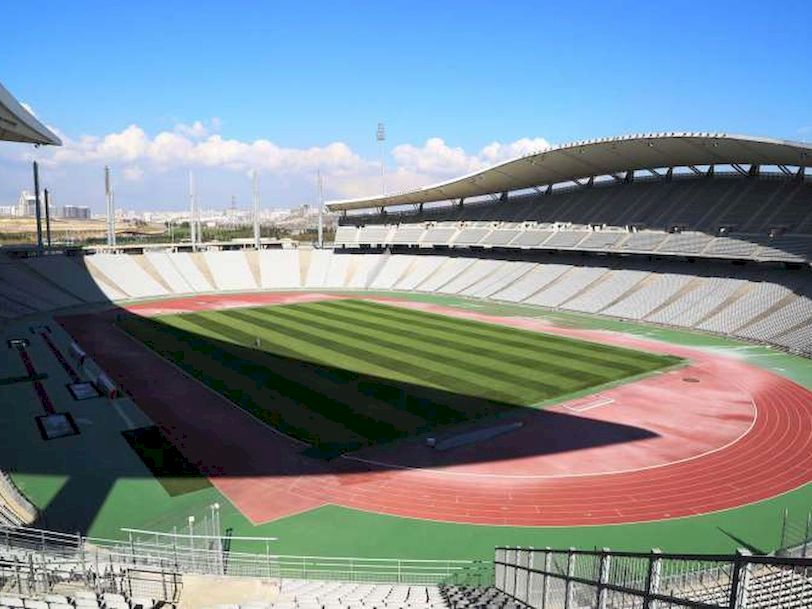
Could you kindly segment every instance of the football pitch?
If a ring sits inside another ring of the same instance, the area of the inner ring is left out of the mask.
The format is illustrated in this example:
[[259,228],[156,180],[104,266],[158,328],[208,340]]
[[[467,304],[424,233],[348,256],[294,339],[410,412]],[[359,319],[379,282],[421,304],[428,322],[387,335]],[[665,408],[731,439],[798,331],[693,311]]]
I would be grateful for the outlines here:
[[538,407],[680,364],[678,357],[664,356],[358,299],[345,299],[300,304],[232,309],[168,315],[151,318],[131,316],[118,322],[129,334],[256,417],[330,455],[414,435],[457,423],[491,416],[519,408]]

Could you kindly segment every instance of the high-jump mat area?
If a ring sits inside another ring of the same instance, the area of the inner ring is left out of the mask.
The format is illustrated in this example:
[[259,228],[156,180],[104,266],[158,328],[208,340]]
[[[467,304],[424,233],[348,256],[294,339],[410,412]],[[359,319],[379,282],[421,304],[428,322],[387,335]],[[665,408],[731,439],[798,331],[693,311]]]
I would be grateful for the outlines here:
[[[812,391],[812,362],[762,347],[706,335],[545,311],[539,308],[414,294],[287,293],[198,296],[132,304],[120,309],[60,317],[53,339],[62,350],[72,336],[129,395],[121,403],[89,405],[78,426],[92,427],[97,457],[109,463],[102,490],[95,489],[91,460],[84,456],[73,474],[71,451],[44,446],[63,462],[49,473],[44,455],[27,472],[20,456],[15,478],[58,526],[60,515],[50,508],[75,474],[97,506],[84,527],[93,534],[111,536],[124,526],[166,531],[220,502],[223,522],[236,535],[278,536],[276,552],[411,557],[485,557],[496,544],[722,551],[743,546],[766,552],[780,544],[783,511],[801,516],[812,504]],[[90,432],[58,441],[79,444]]]

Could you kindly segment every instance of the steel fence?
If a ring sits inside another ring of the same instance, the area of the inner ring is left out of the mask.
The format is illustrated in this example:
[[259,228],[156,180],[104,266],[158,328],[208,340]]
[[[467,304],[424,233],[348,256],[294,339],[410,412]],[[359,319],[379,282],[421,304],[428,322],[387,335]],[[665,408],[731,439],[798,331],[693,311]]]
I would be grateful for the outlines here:
[[620,609],[739,609],[752,605],[757,599],[759,607],[785,607],[791,598],[797,607],[812,607],[812,559],[765,556],[753,556],[743,550],[734,555],[707,555],[665,554],[655,550],[649,553],[545,549],[499,547],[495,551],[494,569],[495,587],[518,602],[537,609],[575,609],[579,608]]
[[[372,583],[430,584],[449,584],[487,587],[493,584],[493,566],[491,561],[282,555],[272,552],[273,538],[240,537],[126,530],[127,540],[102,539],[22,527],[0,526],[0,566],[6,565],[5,578],[19,583],[24,588],[29,585],[33,590],[47,588],[48,573],[57,578],[78,580],[98,589],[102,580],[113,579],[115,588],[127,587],[134,572],[154,574],[146,578],[163,581],[175,574],[223,575],[272,579],[312,579]],[[242,547],[259,546],[256,552],[236,551],[231,549],[234,541],[241,542]]]

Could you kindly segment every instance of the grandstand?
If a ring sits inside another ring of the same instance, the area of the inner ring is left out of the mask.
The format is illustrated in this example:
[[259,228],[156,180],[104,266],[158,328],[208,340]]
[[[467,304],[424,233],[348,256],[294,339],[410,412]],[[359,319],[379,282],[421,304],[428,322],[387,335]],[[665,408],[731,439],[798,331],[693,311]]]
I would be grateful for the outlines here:
[[[689,607],[812,607],[809,511],[811,394],[801,386],[812,348],[812,187],[807,173],[812,149],[804,144],[721,134],[674,133],[631,136],[564,145],[420,190],[328,204],[341,218],[333,247],[249,248],[235,244],[105,247],[39,252],[23,248],[0,251],[0,321],[7,350],[0,359],[0,397],[6,405],[0,478],[0,607],[130,609],[168,605],[300,609],[519,607]],[[786,366],[768,368],[729,356],[747,348]],[[33,124],[4,138],[57,144]],[[228,526],[199,519],[222,502]],[[607,538],[624,545],[629,551],[594,550]],[[550,539],[582,549],[539,550]],[[275,548],[278,541],[302,544],[286,555]],[[361,545],[366,555],[350,556],[343,550]],[[531,537],[521,549],[502,544]],[[644,551],[663,540],[667,551]]]
[[99,304],[224,291],[245,292],[264,290],[352,290],[367,289],[456,295],[539,306],[716,333],[774,345],[799,354],[812,354],[812,343],[796,333],[812,323],[812,277],[806,268],[730,264],[722,260],[703,261],[639,257],[592,257],[562,252],[554,254],[470,251],[400,251],[393,248],[386,253],[357,254],[340,250],[260,250],[258,279],[249,270],[249,252],[239,251],[195,253],[156,252],[90,255],[80,259],[56,257],[4,260],[0,270],[6,281],[0,305],[0,316],[8,320],[31,314],[56,311],[80,304]]

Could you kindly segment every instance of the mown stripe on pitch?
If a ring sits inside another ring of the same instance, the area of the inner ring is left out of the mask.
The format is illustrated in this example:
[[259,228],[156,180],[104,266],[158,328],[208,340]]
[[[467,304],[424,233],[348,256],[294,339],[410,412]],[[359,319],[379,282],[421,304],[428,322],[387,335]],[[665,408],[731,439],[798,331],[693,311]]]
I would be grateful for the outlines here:
[[[662,366],[671,364],[679,359],[672,356],[665,356],[591,342],[524,330],[504,325],[500,325],[471,320],[440,314],[373,302],[348,299],[326,303],[312,303],[325,307],[329,306],[348,307],[358,310],[379,311],[380,315],[403,320],[420,319],[423,324],[430,327],[449,326],[464,328],[473,333],[493,337],[503,343],[519,347],[526,345],[539,347],[541,343],[546,343],[546,349],[556,348],[561,353],[617,367],[625,366],[630,372],[639,372],[649,368],[653,361]],[[604,353],[607,358],[601,360],[594,357],[594,353]],[[619,359],[626,360],[627,363],[620,363]],[[647,366],[641,369],[640,365]]]
[[[453,394],[440,384],[428,384],[425,379],[405,374],[402,368],[395,376],[389,368],[374,367],[383,371],[381,376],[371,376],[369,370],[369,360],[352,357],[356,364],[355,368],[349,367],[345,369],[337,367],[336,361],[343,357],[349,359],[347,354],[319,349],[332,356],[320,358],[330,360],[334,363],[328,368],[321,369],[320,374],[335,381],[335,386],[329,392],[346,392],[351,388],[358,392],[357,404],[362,404],[374,399],[381,401],[399,410],[410,413],[426,421],[444,423],[462,420],[466,411],[445,402],[453,401],[457,394]],[[268,331],[264,321],[251,319],[252,326],[258,333]],[[297,336],[286,330],[283,335],[276,327],[276,332],[286,341],[301,340],[301,336]],[[239,312],[231,310],[229,314],[239,316],[247,311],[243,309]],[[264,348],[275,346],[272,341]]]
[[671,356],[664,356],[608,345],[549,334],[534,332],[506,325],[490,323],[428,311],[364,300],[348,299],[344,300],[311,304],[328,305],[345,306],[358,309],[379,311],[383,315],[409,319],[420,318],[428,325],[434,323],[468,328],[471,332],[496,336],[501,340],[518,346],[514,341],[532,344],[543,341],[551,345],[558,345],[570,352],[582,353],[588,357],[595,352],[605,352],[614,358],[621,357],[632,361],[634,366],[638,360],[665,359],[675,359]]
[[[405,410],[423,418],[428,422],[434,424],[458,421],[515,406],[503,401],[495,401],[479,396],[460,393],[460,389],[469,391],[473,384],[470,380],[465,380],[461,388],[457,387],[450,390],[441,384],[434,386],[428,385],[424,379],[417,383],[408,382],[405,388],[402,381],[385,377],[381,378],[371,377],[363,371],[337,370],[345,376],[337,390],[342,391],[346,386],[357,384],[363,398],[370,393],[387,396],[384,401],[401,411]],[[247,316],[258,330],[271,322],[257,317],[261,311],[243,309],[239,311],[231,310],[221,313],[237,317]],[[285,327],[284,331],[293,337],[295,332],[302,333],[301,327],[295,325],[290,328]],[[323,335],[310,335],[321,344],[325,342]],[[369,354],[365,353],[364,358],[357,361],[368,362]],[[342,349],[347,349],[347,345],[341,344]],[[461,402],[461,409],[454,402]],[[427,371],[437,376],[436,371]],[[276,331],[283,331],[277,325]],[[402,369],[405,364],[399,364]]]
[[[347,377],[336,390],[341,391],[346,386],[357,382],[360,393],[387,396],[381,399],[400,410],[405,410],[423,418],[431,424],[452,422],[515,407],[513,404],[466,393],[475,385],[469,380],[461,380],[461,387],[447,387],[448,383],[427,383],[426,374],[432,374],[436,377],[441,376],[435,371],[421,368],[417,375],[423,377],[417,383],[401,381],[397,378],[385,377],[372,377],[363,370],[344,369],[339,371]],[[249,310],[243,309],[239,311],[229,310],[226,314],[237,316],[249,316],[259,332],[263,326],[271,325],[271,321],[254,317],[259,313],[256,309]],[[281,324],[275,328],[289,333],[292,338],[296,332],[302,334],[301,327],[295,325],[282,327]],[[357,360],[363,363],[369,362],[370,353],[365,353],[363,358]],[[322,335],[310,335],[320,343],[326,342]],[[407,366],[410,370],[414,367],[399,363],[401,369]],[[371,354],[375,358],[382,359],[378,354]],[[341,344],[342,349],[348,349],[347,345]],[[488,388],[482,387],[483,392]]]
[[[342,395],[341,401],[355,407],[362,404],[377,417],[388,420],[396,417],[399,426],[411,429],[423,423],[423,417],[410,415],[399,408],[394,408],[390,400],[381,400],[365,391],[367,382],[356,372],[336,366],[336,353],[312,343],[301,337],[293,337],[288,333],[281,332],[276,328],[269,330],[258,324],[256,320],[250,318],[241,311],[229,310],[213,313],[219,322],[235,329],[241,338],[248,336],[260,336],[263,340],[260,350],[270,353],[277,347],[280,339],[290,343],[291,341],[305,345],[306,349],[296,349],[294,365],[307,361],[313,349],[325,352],[325,357],[319,359],[330,362],[326,365],[316,362],[315,370],[319,376],[313,381],[318,383],[319,390],[329,395]],[[361,372],[363,377],[376,379],[367,369]],[[404,381],[392,379],[396,382],[415,383],[411,379]],[[248,334],[239,328],[247,328],[252,332]],[[389,372],[387,368],[375,367],[384,372]]]
[[[392,354],[391,349],[377,350],[370,343],[363,341],[364,346],[356,346],[344,341],[348,339],[357,344],[358,339],[343,333],[340,340],[330,339],[323,333],[315,333],[308,330],[308,326],[300,320],[280,315],[279,311],[261,310],[252,310],[249,314],[261,324],[281,324],[294,336],[305,334],[314,342],[336,351],[351,354],[360,361],[370,360],[389,368],[394,371],[405,368],[409,373],[438,383],[439,388],[454,391],[460,391],[472,395],[487,395],[509,403],[514,403],[517,398],[513,393],[495,390],[492,384],[485,384],[474,376],[466,375],[464,370],[432,361],[427,361],[424,366],[411,360],[419,358],[405,359],[402,348]],[[322,332],[335,333],[335,328],[323,325]],[[440,369],[450,369],[451,373],[441,372]],[[458,376],[457,372],[463,372],[464,376]]]
[[[273,353],[249,349],[250,355],[239,354],[245,360],[250,359],[257,362],[258,366],[267,366],[263,376],[273,381],[268,387],[284,387],[284,393],[290,395],[294,392],[298,401],[305,403],[330,419],[341,421],[347,427],[368,438],[393,438],[399,436],[403,427],[409,428],[408,416],[386,404],[368,399],[361,399],[365,396],[350,396],[347,391],[319,374],[302,374],[313,371],[300,360],[286,361]],[[247,344],[251,344],[255,337],[232,325],[208,317],[204,320],[195,319],[191,322],[202,322],[222,335],[234,334],[245,339]],[[232,317],[227,310],[215,313],[219,317]],[[368,414],[357,409],[360,398]],[[411,421],[412,427],[418,422]],[[307,382],[301,382],[304,376]]]
[[[330,308],[329,313],[310,307],[302,306],[292,310],[299,311],[307,311],[321,319],[340,320],[353,324],[356,329],[361,322],[364,328],[374,328],[385,335],[392,335],[407,339],[419,335],[426,344],[435,344],[434,350],[441,350],[445,347],[468,356],[486,356],[493,362],[494,370],[500,369],[499,364],[507,362],[514,368],[521,369],[522,380],[526,374],[531,374],[538,378],[553,378],[561,380],[574,379],[592,384],[598,384],[624,376],[629,373],[614,368],[606,362],[599,364],[585,363],[570,356],[560,356],[555,353],[556,360],[550,359],[551,351],[542,344],[534,348],[525,347],[518,349],[511,347],[503,349],[500,342],[454,331],[453,329],[428,329],[419,324],[393,320],[387,320],[382,324],[380,317],[372,313],[358,312],[353,310]],[[556,387],[566,391],[568,384],[554,383]],[[442,343],[437,344],[438,338],[442,338]],[[539,365],[544,366],[544,370],[539,370]]]
[[[532,342],[518,342],[505,339],[497,334],[473,332],[466,328],[459,329],[448,323],[422,323],[422,319],[418,317],[407,318],[347,307],[328,306],[324,303],[319,303],[319,307],[324,310],[324,315],[352,314],[361,315],[391,324],[395,324],[399,328],[422,328],[443,335],[445,341],[455,341],[464,340],[468,343],[477,343],[484,349],[497,352],[494,357],[504,357],[504,353],[511,353],[515,350],[531,361],[531,368],[540,364],[549,367],[557,367],[560,373],[577,375],[579,370],[587,374],[600,376],[596,383],[615,378],[637,374],[652,367],[651,362],[647,368],[641,369],[639,365],[632,366],[627,364],[614,362],[603,357],[595,357],[561,348],[545,340],[546,336],[541,335]],[[313,308],[317,307],[310,305],[301,305]]]
[[[204,373],[208,380],[207,384],[230,397],[241,406],[246,406],[245,396],[252,396],[252,403],[259,411],[271,415],[271,423],[283,430],[289,423],[288,415],[301,409],[301,403],[307,403],[313,411],[325,419],[328,425],[324,425],[319,421],[310,421],[310,425],[302,431],[308,440],[317,443],[323,443],[325,434],[332,441],[343,443],[362,443],[367,434],[360,432],[349,423],[359,423],[358,417],[335,416],[344,406],[312,389],[311,382],[302,383],[295,380],[296,372],[301,373],[298,361],[285,375],[276,371],[268,360],[276,356],[262,352],[254,352],[253,358],[242,347],[213,338],[203,338],[198,334],[190,333],[202,331],[206,334],[222,335],[223,328],[218,332],[213,322],[195,315],[184,318],[181,323],[192,328],[185,331],[179,328],[185,335],[183,342],[193,349],[192,353],[185,349],[180,360],[181,366],[200,353],[206,355]],[[282,410],[276,400],[271,401],[277,408],[271,411],[260,405],[275,396],[283,396],[290,401],[290,408]],[[240,349],[242,353],[234,353],[231,349]],[[218,375],[212,376],[213,370],[219,370]],[[379,431],[383,431],[383,425],[379,425]]]
[[[361,441],[361,437],[351,431],[342,424],[323,417],[314,411],[302,409],[295,402],[291,403],[292,408],[285,408],[280,399],[273,402],[277,410],[269,410],[253,402],[247,403],[244,398],[258,388],[254,380],[236,372],[223,363],[226,359],[217,343],[199,333],[199,328],[184,329],[189,321],[182,320],[183,328],[174,326],[177,320],[172,319],[173,325],[164,324],[159,328],[140,321],[128,320],[122,323],[124,329],[165,357],[169,358],[182,368],[250,412],[281,430],[304,440],[318,442],[319,437],[312,435],[316,429],[334,439],[349,443]],[[268,396],[264,394],[262,398],[266,400]]]
[[[548,370],[544,372],[538,371],[537,362],[508,353],[464,343],[452,338],[438,342],[436,335],[422,334],[418,325],[410,331],[398,330],[388,325],[378,324],[369,319],[348,317],[332,311],[328,317],[310,309],[300,307],[286,310],[288,314],[307,317],[311,324],[326,331],[341,328],[341,335],[361,335],[368,336],[382,346],[388,347],[396,353],[408,349],[409,353],[413,353],[430,362],[441,362],[452,365],[466,373],[476,370],[480,376],[488,378],[488,382],[505,384],[510,388],[533,389],[548,397],[552,393],[563,393],[575,389],[579,386],[599,384],[606,381],[607,377],[570,369],[550,362],[544,363]],[[560,382],[549,383],[541,379],[552,377]],[[550,374],[550,369],[557,370],[557,374]],[[392,341],[394,337],[400,338],[401,342]]]

